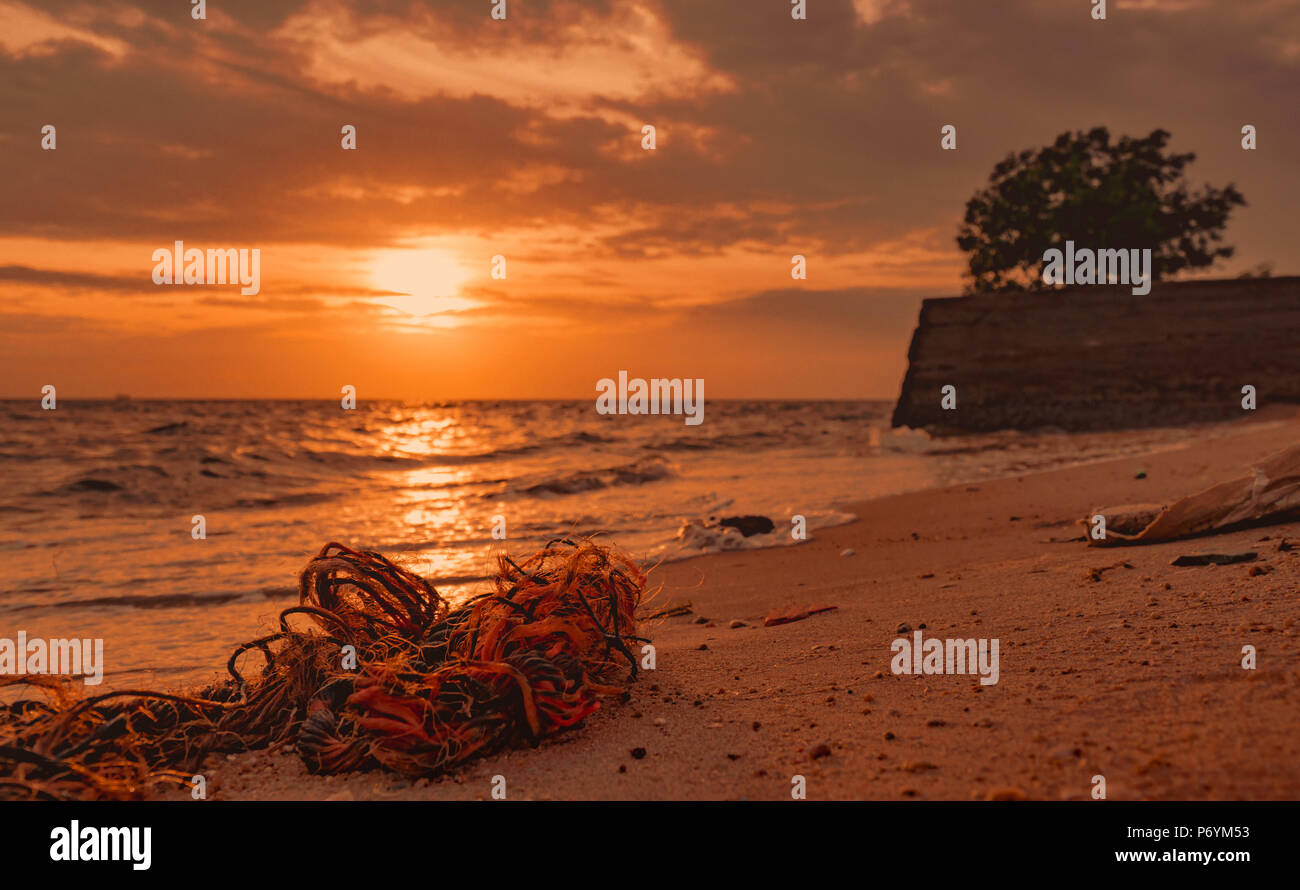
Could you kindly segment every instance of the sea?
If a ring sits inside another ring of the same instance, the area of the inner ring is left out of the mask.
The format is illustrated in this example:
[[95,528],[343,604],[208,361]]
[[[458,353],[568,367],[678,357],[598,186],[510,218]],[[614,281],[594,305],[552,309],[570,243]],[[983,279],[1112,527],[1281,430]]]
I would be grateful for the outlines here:
[[[896,493],[1031,473],[1128,455],[1185,447],[1208,436],[1233,434],[1229,426],[1078,435],[1052,429],[939,438],[890,426],[891,401],[710,401],[701,426],[686,425],[681,416],[598,415],[592,401],[363,402],[349,411],[336,401],[118,401],[60,401],[52,411],[31,400],[0,403],[0,637],[104,639],[104,688],[178,688],[219,678],[234,646],[275,629],[279,611],[295,602],[297,573],[328,541],[380,552],[428,578],[452,601],[483,591],[500,554],[521,556],[557,537],[599,536],[650,566],[719,550],[796,545],[792,517],[804,516],[809,533],[852,520],[851,504]],[[766,516],[774,530],[746,536],[720,522],[734,516]]]

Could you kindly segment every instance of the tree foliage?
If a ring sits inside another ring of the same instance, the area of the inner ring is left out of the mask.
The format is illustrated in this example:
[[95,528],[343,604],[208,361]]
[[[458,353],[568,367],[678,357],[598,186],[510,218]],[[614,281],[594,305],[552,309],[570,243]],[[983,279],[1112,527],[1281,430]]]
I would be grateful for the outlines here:
[[956,242],[969,256],[967,293],[1042,289],[1043,252],[1071,240],[1080,248],[1152,249],[1153,276],[1158,280],[1186,269],[1201,268],[1233,255],[1233,248],[1222,244],[1223,230],[1232,208],[1246,202],[1234,185],[1191,191],[1183,172],[1196,155],[1164,152],[1170,133],[1159,128],[1144,138],[1120,137],[1113,145],[1109,131],[1100,126],[1088,132],[1063,133],[1048,147],[1011,154],[994,168],[988,185],[969,200]]

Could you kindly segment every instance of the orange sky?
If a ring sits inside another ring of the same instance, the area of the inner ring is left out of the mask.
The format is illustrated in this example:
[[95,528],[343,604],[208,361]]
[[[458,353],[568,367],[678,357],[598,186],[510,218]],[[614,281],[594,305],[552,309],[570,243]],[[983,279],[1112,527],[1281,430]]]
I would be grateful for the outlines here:
[[[1198,152],[1191,180],[1238,184],[1249,202],[1228,227],[1239,255],[1216,274],[1232,274],[1265,261],[1294,272],[1294,93],[1300,61],[1300,23],[1295,4],[1261,0],[1216,5],[1189,0],[1113,2],[1109,21],[1095,24],[1073,4],[940,2],[936,0],[812,0],[807,22],[792,21],[782,1],[509,2],[507,21],[492,21],[489,2],[211,2],[204,22],[169,0],[0,4],[0,397],[34,397],[49,382],[65,397],[334,397],[348,383],[362,396],[420,399],[592,397],[596,380],[625,369],[638,376],[706,377],[711,397],[894,397],[920,298],[959,293],[963,263],[953,241],[964,203],[1006,151],[1044,144],[1061,131],[1105,124],[1116,133],[1171,129],[1174,150]],[[177,240],[196,248],[259,248],[262,290],[244,297],[237,286],[155,286],[152,252]],[[1261,151],[1243,154],[1236,135],[1245,121],[1259,128]],[[939,152],[938,128],[958,126],[959,151]],[[790,279],[790,256],[808,256],[808,281]],[[40,150],[42,125],[57,126],[57,150]],[[358,151],[340,149],[342,125],[356,126]],[[641,149],[642,125],[657,127],[658,149]],[[490,278],[492,256],[506,257],[507,279]]]

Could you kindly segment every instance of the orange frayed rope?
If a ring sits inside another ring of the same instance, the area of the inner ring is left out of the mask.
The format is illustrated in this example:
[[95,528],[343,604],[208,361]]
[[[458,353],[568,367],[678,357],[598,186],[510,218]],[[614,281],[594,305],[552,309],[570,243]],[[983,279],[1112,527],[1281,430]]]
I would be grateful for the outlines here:
[[[623,693],[622,680],[636,677],[636,612],[645,589],[646,575],[623,554],[593,541],[555,541],[520,563],[501,555],[493,590],[453,610],[427,581],[377,554],[330,543],[301,572],[299,604],[280,613],[280,632],[240,645],[227,664],[232,678],[189,695],[126,689],[78,700],[71,697],[67,682],[44,677],[4,677],[3,686],[23,683],[43,689],[48,698],[0,705],[0,799],[136,798],[165,783],[187,784],[205,755],[293,743],[311,772],[334,773],[381,767],[414,776],[436,775],[475,757],[513,744],[532,743],[579,723],[599,707],[600,697]],[[257,679],[245,679],[239,668],[243,655],[257,649],[266,661]],[[315,627],[294,631],[288,622],[295,614],[309,617]]]

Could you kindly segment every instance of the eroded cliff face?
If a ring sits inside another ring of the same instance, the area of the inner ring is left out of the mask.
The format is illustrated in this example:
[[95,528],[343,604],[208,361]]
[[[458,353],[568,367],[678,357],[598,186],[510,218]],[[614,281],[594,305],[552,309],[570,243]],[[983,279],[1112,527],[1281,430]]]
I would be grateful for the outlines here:
[[[1259,407],[1278,402],[1300,403],[1300,277],[1157,283],[1147,296],[1134,296],[1127,286],[1087,286],[1034,294],[985,295],[924,301],[909,352],[909,366],[893,416],[894,426],[926,427],[938,431],[982,431],[1053,426],[1069,430],[1097,430],[1228,419],[1242,416],[1243,386],[1254,386]],[[942,387],[956,387],[956,410],[941,408]]]

